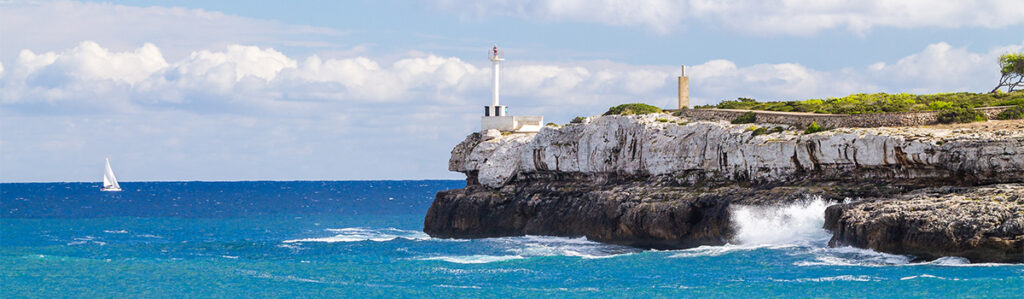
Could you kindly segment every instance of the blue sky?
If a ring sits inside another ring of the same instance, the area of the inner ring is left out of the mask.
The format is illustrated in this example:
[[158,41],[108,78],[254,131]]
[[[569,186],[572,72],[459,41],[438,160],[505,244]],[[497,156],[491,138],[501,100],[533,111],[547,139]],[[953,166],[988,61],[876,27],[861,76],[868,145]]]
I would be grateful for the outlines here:
[[101,176],[103,157],[109,156],[121,180],[273,180],[462,178],[447,171],[448,151],[467,134],[478,129],[480,107],[489,101],[487,49],[496,42],[507,51],[502,98],[514,114],[544,115],[547,121],[563,123],[578,115],[597,115],[613,104],[641,101],[671,107],[679,64],[687,64],[693,100],[700,105],[743,96],[775,100],[831,97],[860,92],[909,92],[988,91],[998,79],[995,56],[1024,48],[1024,1],[715,1],[441,0],[433,1],[229,1],[0,2],[0,181],[97,181]]

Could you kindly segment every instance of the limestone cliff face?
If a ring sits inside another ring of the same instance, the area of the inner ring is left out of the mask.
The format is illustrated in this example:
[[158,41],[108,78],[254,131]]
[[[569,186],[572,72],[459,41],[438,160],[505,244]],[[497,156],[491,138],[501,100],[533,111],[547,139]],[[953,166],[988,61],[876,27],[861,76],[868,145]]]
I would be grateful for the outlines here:
[[[851,171],[856,173],[855,179],[933,179],[974,184],[1020,181],[1024,176],[1024,130],[1013,129],[981,131],[929,128],[871,128],[839,129],[813,134],[792,130],[756,136],[744,125],[708,122],[676,123],[686,121],[666,115],[608,116],[594,118],[586,124],[572,124],[561,127],[546,127],[537,134],[513,134],[484,141],[475,133],[454,149],[449,170],[475,174],[476,182],[496,189],[508,183],[513,177],[545,172],[576,173],[601,176],[616,175],[671,178],[681,183],[703,181],[748,181],[756,183],[783,183],[806,179],[827,179],[850,178]],[[659,122],[659,117],[671,122]]]
[[[546,127],[536,134],[473,133],[453,149],[448,169],[467,175],[467,188],[440,192],[425,217],[424,231],[435,237],[474,238],[531,234],[565,236],[585,236],[592,240],[650,248],[681,248],[728,243],[735,232],[729,221],[730,204],[777,205],[813,195],[836,201],[848,198],[894,199],[911,190],[928,187],[951,186],[966,187],[987,184],[1024,182],[1024,122],[1017,122],[954,127],[842,128],[811,134],[783,126],[775,133],[754,136],[748,125],[733,125],[722,122],[693,122],[663,114],[642,116],[604,116],[560,127]],[[830,230],[843,230],[834,244],[847,244],[899,253],[912,252],[920,256],[941,255],[952,251],[900,251],[892,248],[928,248],[928,242],[944,242],[942,238],[914,239],[904,247],[875,246],[897,241],[892,237],[909,228],[900,221],[876,224],[856,215],[834,221]],[[993,249],[995,242],[964,252],[983,262],[986,255],[975,252],[1006,252],[1004,247]],[[856,233],[882,227],[893,235]],[[1013,223],[1024,221],[1024,215],[1010,213]],[[931,227],[943,227],[942,218],[932,218]],[[757,124],[772,130],[776,125]],[[830,209],[836,218],[845,215]]]

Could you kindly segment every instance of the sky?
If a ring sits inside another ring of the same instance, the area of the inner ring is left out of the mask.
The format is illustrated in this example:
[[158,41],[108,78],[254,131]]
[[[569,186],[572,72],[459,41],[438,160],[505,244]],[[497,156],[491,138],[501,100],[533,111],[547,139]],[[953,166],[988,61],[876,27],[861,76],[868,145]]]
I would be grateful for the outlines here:
[[100,181],[107,156],[120,181],[346,180],[397,179],[460,179],[465,176],[446,170],[451,148],[480,126],[481,107],[490,103],[490,71],[486,53],[495,43],[506,52],[502,73],[502,101],[513,115],[544,115],[545,122],[566,123],[575,116],[598,115],[617,103],[642,102],[668,108],[674,106],[679,65],[687,65],[692,103],[697,105],[744,97],[766,100],[793,100],[834,97],[855,93],[988,92],[998,81],[997,56],[1024,49],[1024,0],[859,0],[683,0],[581,0],[185,1],[0,1],[0,182]]

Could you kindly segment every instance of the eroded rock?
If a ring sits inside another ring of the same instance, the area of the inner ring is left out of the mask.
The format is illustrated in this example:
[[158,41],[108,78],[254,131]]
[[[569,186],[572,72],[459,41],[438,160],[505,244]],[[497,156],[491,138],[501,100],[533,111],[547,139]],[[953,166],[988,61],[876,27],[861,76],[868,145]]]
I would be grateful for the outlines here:
[[846,245],[899,254],[910,254],[923,259],[932,259],[944,256],[957,256],[966,258],[973,262],[1004,262],[1019,263],[1024,262],[1024,184],[1005,184],[981,187],[957,188],[946,187],[922,189],[892,198],[870,198],[851,203],[832,206],[826,210],[826,228],[834,233],[830,246],[841,246]]
[[[810,135],[786,127],[780,132],[754,136],[749,125],[733,125],[723,122],[692,122],[663,114],[639,116],[608,116],[589,118],[584,123],[545,127],[537,134],[506,134],[488,139],[476,132],[453,149],[448,169],[467,174],[467,188],[439,192],[426,217],[423,230],[434,237],[468,238],[525,235],[585,236],[592,240],[651,248],[682,248],[726,243],[735,232],[728,222],[730,204],[777,205],[814,195],[835,201],[851,198],[872,198],[876,199],[828,209],[829,228],[838,233],[832,242],[896,253],[909,253],[924,258],[949,254],[980,261],[1019,259],[1022,220],[1019,205],[947,199],[942,194],[964,189],[947,188],[901,197],[905,193],[919,188],[1024,182],[1024,121],[1005,126],[874,128],[841,128]],[[757,126],[775,128],[770,123]]]

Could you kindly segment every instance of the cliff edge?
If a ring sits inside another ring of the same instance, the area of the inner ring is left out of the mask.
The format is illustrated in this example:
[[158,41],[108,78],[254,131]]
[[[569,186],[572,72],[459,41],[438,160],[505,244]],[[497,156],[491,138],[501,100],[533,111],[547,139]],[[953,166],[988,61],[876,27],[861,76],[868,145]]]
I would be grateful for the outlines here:
[[[1003,183],[1018,184],[1024,182],[1024,123],[1015,121],[988,128],[984,125],[882,128],[842,128],[811,134],[783,125],[755,124],[773,133],[757,135],[750,125],[734,125],[721,122],[694,122],[664,114],[636,116],[606,116],[591,118],[579,124],[546,127],[536,134],[472,134],[453,149],[448,169],[467,174],[467,188],[440,192],[426,215],[424,231],[435,237],[475,238],[530,234],[587,237],[592,240],[650,248],[685,248],[728,243],[734,233],[728,217],[731,204],[760,205],[783,204],[813,195],[835,201],[862,198],[899,200],[901,195],[922,188],[949,186],[964,187]],[[835,224],[827,228],[838,234],[835,243],[886,250],[883,246],[867,246]],[[1010,213],[1010,222],[1024,216]]]

